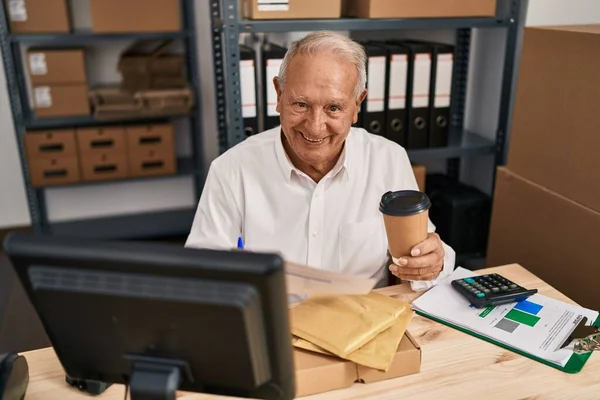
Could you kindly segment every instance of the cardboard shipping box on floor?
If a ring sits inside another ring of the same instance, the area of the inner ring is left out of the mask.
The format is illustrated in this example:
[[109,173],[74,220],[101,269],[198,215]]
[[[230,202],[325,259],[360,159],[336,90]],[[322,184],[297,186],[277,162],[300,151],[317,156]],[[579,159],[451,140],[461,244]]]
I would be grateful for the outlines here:
[[600,146],[598,115],[600,108],[600,25],[583,25],[578,26],[544,27],[529,27],[525,29],[514,111],[507,166],[512,171],[570,199],[600,212],[600,179],[598,153]]
[[167,32],[178,31],[182,30],[180,0],[91,0],[90,6],[91,10],[92,27],[92,31],[96,33],[141,32]]
[[427,18],[450,17],[493,17],[496,13],[496,0],[383,0],[345,0],[345,4],[344,15],[349,17],[372,18]]
[[309,19],[340,18],[342,13],[342,0],[243,0],[243,14],[244,18],[257,20],[268,19]]
[[67,0],[4,0],[7,17],[10,27],[11,33],[67,33],[71,30]]
[[30,48],[27,52],[26,62],[30,80],[32,85],[81,84],[87,84],[87,78],[85,60],[85,54],[83,49],[46,49]]
[[597,251],[600,235],[600,213],[562,196],[503,167],[499,167],[497,175],[487,260],[488,266],[518,263],[581,305],[596,310],[600,304],[600,291],[597,286],[600,279]]
[[296,396],[301,397],[349,387],[357,382],[365,384],[418,373],[421,365],[421,350],[419,344],[407,330],[399,345],[390,369],[385,372],[358,365],[352,362],[335,357],[331,357],[295,348],[294,354],[296,373]]

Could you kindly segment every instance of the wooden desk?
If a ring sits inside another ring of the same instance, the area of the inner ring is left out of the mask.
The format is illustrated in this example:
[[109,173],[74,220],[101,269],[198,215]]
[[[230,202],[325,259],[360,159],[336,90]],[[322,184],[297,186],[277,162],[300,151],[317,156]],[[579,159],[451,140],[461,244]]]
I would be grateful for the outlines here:
[[[349,388],[308,397],[304,399],[341,400],[393,400],[398,399],[441,400],[473,398],[478,399],[553,399],[557,400],[572,399],[600,399],[600,354],[593,354],[582,371],[573,375],[562,372],[417,315],[408,329],[422,346],[422,364],[420,373],[413,375],[370,384],[356,384]],[[66,385],[64,372],[51,348],[25,353],[30,369],[30,383],[26,398],[30,400],[64,400],[90,398],[77,390]],[[538,288],[541,294],[572,303],[572,301],[517,264],[481,270],[481,273],[496,272],[526,287]],[[413,301],[419,295],[412,292],[408,285],[399,285],[378,290],[381,292],[406,301]],[[124,385],[114,385],[98,399],[107,400],[122,400],[124,396]],[[179,399],[215,400],[227,398],[208,395],[182,393]]]

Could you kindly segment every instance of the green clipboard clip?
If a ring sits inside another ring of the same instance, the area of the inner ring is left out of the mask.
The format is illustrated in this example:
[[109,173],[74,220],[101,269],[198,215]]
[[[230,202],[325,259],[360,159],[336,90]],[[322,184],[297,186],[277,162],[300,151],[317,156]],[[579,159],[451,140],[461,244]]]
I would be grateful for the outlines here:
[[587,318],[584,317],[569,337],[560,348],[564,348],[574,341],[574,354],[587,354],[600,349],[600,327],[594,325],[598,324],[587,325]]

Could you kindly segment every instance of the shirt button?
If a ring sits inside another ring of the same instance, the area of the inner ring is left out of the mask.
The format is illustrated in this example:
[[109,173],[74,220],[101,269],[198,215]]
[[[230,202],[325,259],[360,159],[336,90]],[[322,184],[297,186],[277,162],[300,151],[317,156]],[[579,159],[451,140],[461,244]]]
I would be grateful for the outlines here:
[[315,237],[318,235],[318,231],[313,231],[312,236]]

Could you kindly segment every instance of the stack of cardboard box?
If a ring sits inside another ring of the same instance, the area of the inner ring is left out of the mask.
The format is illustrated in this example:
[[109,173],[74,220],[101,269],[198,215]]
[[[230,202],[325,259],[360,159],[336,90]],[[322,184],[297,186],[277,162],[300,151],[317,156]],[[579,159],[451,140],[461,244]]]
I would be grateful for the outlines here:
[[85,60],[85,53],[83,49],[45,49],[32,48],[27,51],[27,65],[32,88],[34,109],[37,118],[79,116],[90,114],[90,104],[88,98],[88,90]]
[[592,308],[600,307],[600,291],[597,287],[600,277],[600,267],[597,261],[600,248],[600,180],[598,150],[600,146],[597,117],[600,110],[600,25],[544,27],[526,28],[517,90],[507,167],[498,168],[487,264],[496,265],[515,262],[519,263],[580,304]]

